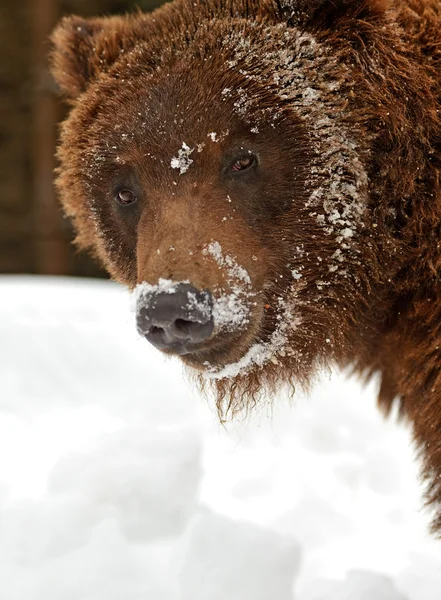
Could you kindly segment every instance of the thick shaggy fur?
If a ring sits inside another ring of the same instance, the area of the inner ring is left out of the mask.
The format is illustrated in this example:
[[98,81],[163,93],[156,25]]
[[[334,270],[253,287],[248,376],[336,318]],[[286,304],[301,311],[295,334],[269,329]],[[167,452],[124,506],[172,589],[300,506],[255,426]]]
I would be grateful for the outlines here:
[[[217,388],[219,407],[233,412],[258,399],[260,390],[289,381],[307,386],[317,368],[336,363],[368,377],[377,372],[381,377],[380,404],[386,414],[398,398],[402,416],[409,420],[422,457],[430,503],[441,514],[441,181],[441,2],[437,0],[206,0],[176,0],[149,15],[84,20],[74,17],[63,20],[53,35],[53,73],[73,108],[63,127],[59,155],[58,187],[67,214],[73,218],[80,246],[94,251],[114,277],[132,288],[145,281],[153,285],[160,279],[186,280],[215,294],[239,293],[249,315],[235,330],[216,331],[209,344],[183,359]],[[259,167],[236,178],[227,168],[241,150],[257,155]],[[132,207],[116,206],[115,189],[134,189],[138,200]],[[178,155],[185,162],[180,172],[171,166]],[[440,515],[433,524],[441,531]],[[236,265],[247,271],[246,281]],[[209,251],[217,241],[217,253]]]

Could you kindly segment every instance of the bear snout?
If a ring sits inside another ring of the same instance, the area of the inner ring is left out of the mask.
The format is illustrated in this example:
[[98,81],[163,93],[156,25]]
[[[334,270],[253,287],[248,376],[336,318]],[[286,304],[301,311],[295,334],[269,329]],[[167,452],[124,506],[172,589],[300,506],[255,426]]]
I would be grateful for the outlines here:
[[143,336],[156,348],[180,355],[192,352],[199,345],[210,337],[214,329],[213,306],[213,301],[210,291],[201,291],[186,283],[180,283],[165,291],[154,291],[149,294],[144,294],[139,298],[136,310],[138,331]]

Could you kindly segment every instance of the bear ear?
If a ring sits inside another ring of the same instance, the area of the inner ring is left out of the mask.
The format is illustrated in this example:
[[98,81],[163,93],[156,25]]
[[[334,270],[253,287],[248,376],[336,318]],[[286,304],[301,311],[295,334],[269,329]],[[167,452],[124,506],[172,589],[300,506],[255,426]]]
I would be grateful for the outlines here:
[[389,4],[389,0],[276,0],[280,11],[283,15],[284,19],[289,21],[292,25],[307,24],[325,24],[329,25],[339,17],[353,17],[358,19],[376,15],[385,11]]
[[107,71],[124,50],[124,31],[126,24],[123,17],[116,17],[85,19],[73,16],[63,18],[51,36],[52,48],[50,56],[51,71],[62,92],[73,100],[88,88],[90,83],[94,80],[103,72]]

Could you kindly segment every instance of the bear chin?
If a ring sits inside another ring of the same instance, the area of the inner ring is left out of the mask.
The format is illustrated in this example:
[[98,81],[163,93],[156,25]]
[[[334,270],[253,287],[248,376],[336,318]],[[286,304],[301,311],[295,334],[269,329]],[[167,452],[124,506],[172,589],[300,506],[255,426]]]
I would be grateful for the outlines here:
[[258,343],[259,333],[260,327],[250,324],[246,330],[234,331],[227,334],[222,334],[216,335],[206,343],[193,351],[185,353],[179,355],[180,360],[187,366],[198,371],[203,373],[220,371],[229,365],[236,363],[242,359],[253,345]]

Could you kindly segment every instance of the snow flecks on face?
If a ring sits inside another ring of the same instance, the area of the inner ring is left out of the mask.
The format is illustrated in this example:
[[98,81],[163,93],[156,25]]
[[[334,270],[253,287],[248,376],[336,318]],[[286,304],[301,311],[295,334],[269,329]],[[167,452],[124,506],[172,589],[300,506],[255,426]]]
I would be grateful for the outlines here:
[[221,246],[218,242],[211,242],[202,251],[203,255],[213,258],[219,268],[225,272],[227,282],[229,290],[218,289],[213,291],[213,315],[215,327],[218,331],[234,331],[242,329],[249,323],[250,308],[253,301],[254,294],[252,291],[251,280],[247,271],[241,266],[237,262],[234,258],[229,255],[224,256]]
[[[286,299],[281,297],[277,300],[277,325],[269,340],[265,343],[261,342],[254,344],[240,360],[226,365],[220,369],[207,364],[204,377],[208,379],[218,379],[231,378],[245,373],[253,368],[260,368],[268,362],[278,363],[279,358],[294,353],[289,347],[289,333],[301,324],[301,317],[295,313],[295,300],[297,293],[298,279],[302,276],[298,274]],[[254,295],[251,290],[251,280],[246,270],[237,264],[236,260],[229,255],[224,256],[221,246],[218,242],[212,242],[203,250],[203,254],[212,256],[221,269],[225,269],[230,280],[231,294],[221,295],[216,301],[214,311],[219,310],[214,322],[224,327],[223,321],[234,326],[231,330],[237,330],[249,323],[249,301]],[[240,285],[233,282],[239,281]],[[245,313],[241,312],[246,309]]]
[[[183,142],[181,147],[178,151],[178,156],[172,157],[170,164],[171,168],[179,170],[179,174],[182,175],[186,173],[191,165],[194,161],[190,156],[196,149],[198,153],[201,153],[206,145],[205,142],[198,143],[195,148],[191,148],[187,143]],[[207,134],[207,137],[211,139],[211,141],[217,143],[221,141],[224,137],[228,135],[228,130],[219,134],[213,131]]]
[[236,331],[244,328],[249,322],[249,303],[245,301],[247,295],[235,288],[231,293],[224,293],[214,297],[213,306],[213,316],[215,327],[218,331]]
[[220,134],[214,131],[209,132],[207,135],[208,138],[210,138],[212,142],[217,143],[222,142],[229,134],[230,133],[228,129],[224,131],[223,130]]
[[186,173],[193,161],[190,157],[195,148],[191,148],[183,141],[181,149],[178,150],[178,157],[174,157],[171,159],[170,166],[174,169],[179,169],[180,175]]
[[173,281],[168,279],[160,278],[157,284],[153,285],[146,282],[139,283],[134,289],[131,295],[131,308],[134,313],[138,305],[146,304],[148,300],[152,295],[162,293],[172,294],[176,292],[177,287],[182,284],[189,284],[189,280],[181,281]]
[[194,312],[204,317],[208,321],[210,318],[212,313],[212,309],[208,294],[202,297],[203,298],[197,296],[195,292],[187,291],[187,297],[188,301],[186,307],[190,310],[190,314]]
[[[358,155],[356,144],[340,133],[335,133],[335,122],[328,118],[322,118],[319,125],[320,136],[327,135],[330,140],[329,149],[321,153],[321,159],[311,171],[310,184],[313,188],[315,181],[327,181],[314,189],[306,205],[320,212],[315,219],[328,235],[335,235],[337,241],[344,250],[356,251],[355,246],[349,242],[356,236],[357,231],[363,223],[368,182],[368,177]],[[338,264],[334,263],[330,267],[330,272],[339,272],[343,274]]]
[[[344,65],[339,64],[337,74],[335,59],[325,45],[318,43],[314,37],[295,28],[287,28],[285,24],[274,27],[263,27],[259,34],[268,40],[268,50],[259,57],[260,65],[256,66],[254,57],[251,65],[248,48],[244,45],[242,33],[233,31],[223,42],[224,46],[234,57],[237,69],[249,80],[277,95],[281,102],[257,111],[253,103],[255,99],[248,88],[223,88],[221,99],[231,98],[235,112],[258,131],[259,125],[266,120],[275,122],[283,116],[283,105],[292,108],[307,126],[314,151],[309,178],[306,183],[312,191],[305,209],[311,209],[310,214],[327,235],[333,235],[345,255],[357,253],[357,233],[363,225],[368,186],[368,176],[360,158],[357,140],[363,137],[354,125],[349,126],[345,121],[345,104],[351,89],[351,75],[348,67],[344,73]],[[345,276],[346,271],[340,268],[341,262],[340,258],[329,265],[329,273]]]
[[210,254],[221,268],[225,268],[227,271],[230,279],[240,280],[246,284],[251,285],[251,280],[247,271],[236,262],[236,260],[229,255],[224,256],[219,242],[212,242],[203,250],[203,254]]
[[[152,297],[161,293],[166,294],[172,294],[176,292],[179,287],[185,284],[190,284],[189,280],[175,281],[168,279],[160,278],[157,284],[153,285],[146,282],[139,283],[131,294],[131,307],[133,312],[136,312],[137,308],[148,305]],[[182,307],[189,309],[190,313],[194,311],[203,316],[209,321],[212,311],[211,303],[208,295],[198,295],[190,289],[186,292],[187,296],[187,303]]]
[[251,122],[252,116],[254,112],[253,109],[258,107],[258,100],[250,95],[246,89],[240,87],[235,89],[229,88],[224,88],[221,93],[221,97],[224,101],[229,98],[233,98],[234,111],[246,122]]
[[279,357],[283,357],[288,354],[292,355],[293,351],[289,347],[289,334],[300,325],[301,321],[300,317],[295,315],[291,304],[279,297],[277,314],[278,324],[267,343],[260,342],[252,345],[245,355],[237,362],[228,364],[219,369],[208,367],[203,376],[207,379],[227,379],[242,375],[255,368],[261,368],[266,364],[270,362],[277,364],[279,363]]
[[237,93],[238,93],[238,97],[234,103],[234,108],[235,106],[236,112],[240,115],[245,116],[253,101],[253,100],[249,98],[248,94],[243,88],[238,88]]

